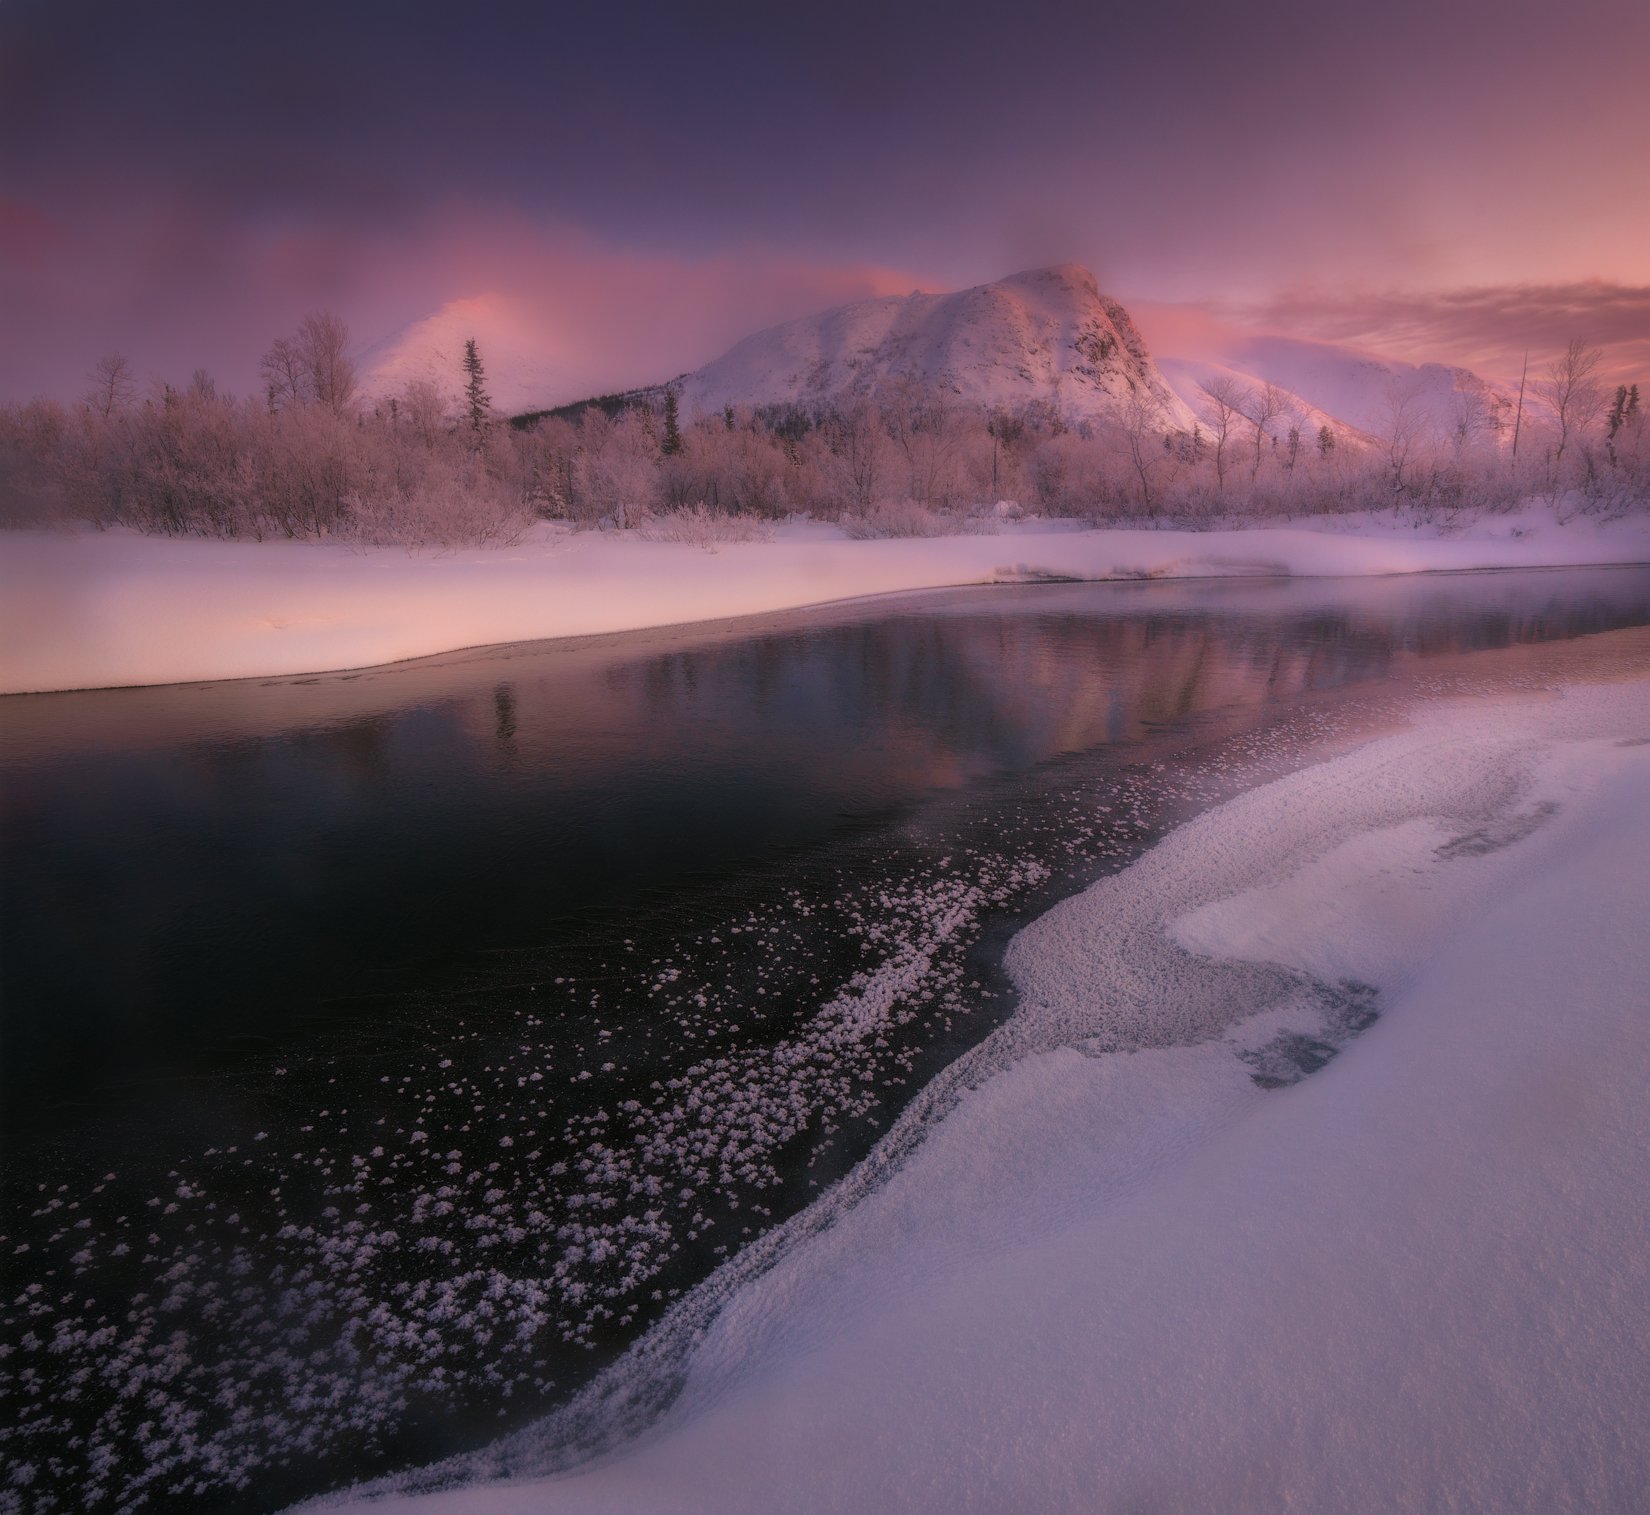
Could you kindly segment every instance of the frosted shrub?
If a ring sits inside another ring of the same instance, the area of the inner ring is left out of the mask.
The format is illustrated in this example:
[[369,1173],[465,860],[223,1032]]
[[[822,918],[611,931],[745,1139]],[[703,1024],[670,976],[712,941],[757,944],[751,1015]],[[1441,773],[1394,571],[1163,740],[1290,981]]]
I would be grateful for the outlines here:
[[717,418],[692,427],[682,435],[680,452],[660,458],[659,493],[664,503],[677,508],[704,504],[713,510],[776,519],[792,509],[795,492],[791,462],[784,448],[769,434],[750,422],[730,429]]
[[657,499],[659,448],[649,416],[638,410],[627,411],[615,419],[594,408],[586,411],[579,424],[579,451],[575,467],[579,519],[609,519],[623,527],[631,516],[645,516]]
[[931,510],[912,500],[878,502],[863,513],[844,515],[840,521],[841,528],[850,539],[911,538],[995,534],[997,522],[991,517],[967,517]]
[[767,541],[772,539],[772,529],[766,522],[748,515],[740,515],[699,504],[685,507],[649,519],[640,529],[639,535],[646,541],[680,543],[714,551],[718,544]]
[[480,476],[432,473],[416,480],[406,492],[390,491],[346,498],[346,525],[340,534],[364,545],[401,545],[419,547],[507,546],[518,542],[535,518],[531,509],[498,480]]

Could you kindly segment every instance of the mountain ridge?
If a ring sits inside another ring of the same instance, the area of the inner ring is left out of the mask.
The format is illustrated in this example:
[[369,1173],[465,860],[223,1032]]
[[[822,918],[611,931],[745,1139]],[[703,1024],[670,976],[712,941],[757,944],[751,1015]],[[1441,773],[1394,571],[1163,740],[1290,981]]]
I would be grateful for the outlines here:
[[[792,406],[815,410],[888,400],[910,387],[969,409],[1017,411],[1037,403],[1073,426],[1123,420],[1171,433],[1206,426],[1207,403],[1200,385],[1225,375],[1253,388],[1271,384],[1285,392],[1296,424],[1364,440],[1379,436],[1400,411],[1444,432],[1489,424],[1511,407],[1507,394],[1468,369],[1433,363],[1408,363],[1344,345],[1262,333],[1239,333],[1217,355],[1153,357],[1131,314],[1082,265],[1067,263],[1032,269],[953,292],[887,295],[856,301],[755,331],[697,370],[601,398],[601,403],[658,403],[674,389],[685,421],[739,407]],[[433,381],[457,401],[464,335],[478,337],[499,408],[528,414],[575,413],[593,398],[555,406],[552,392],[576,365],[576,355],[559,350],[552,325],[497,297],[456,301],[367,350],[365,392],[385,398],[416,378]]]

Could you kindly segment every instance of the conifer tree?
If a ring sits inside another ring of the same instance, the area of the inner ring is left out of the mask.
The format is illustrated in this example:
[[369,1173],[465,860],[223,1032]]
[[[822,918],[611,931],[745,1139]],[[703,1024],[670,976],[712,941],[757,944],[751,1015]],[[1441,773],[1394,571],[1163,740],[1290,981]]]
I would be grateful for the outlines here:
[[679,426],[678,402],[675,389],[666,389],[664,401],[664,435],[661,450],[664,455],[669,456],[679,454],[683,445]]
[[465,394],[469,420],[472,430],[478,433],[486,426],[490,417],[491,401],[485,387],[483,363],[479,356],[476,340],[466,339],[463,366],[466,373]]

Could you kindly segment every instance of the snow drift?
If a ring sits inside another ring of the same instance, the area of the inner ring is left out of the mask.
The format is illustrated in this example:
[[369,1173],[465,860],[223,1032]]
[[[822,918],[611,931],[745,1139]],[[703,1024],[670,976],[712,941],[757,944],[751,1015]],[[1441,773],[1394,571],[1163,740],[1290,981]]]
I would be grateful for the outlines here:
[[[1129,869],[1059,906],[1016,938],[1009,960],[1025,999],[1019,1015],[948,1074],[952,1106],[889,1177],[764,1270],[723,1281],[719,1308],[688,1355],[682,1392],[662,1421],[616,1454],[556,1478],[558,1421],[444,1473],[456,1481],[491,1469],[517,1481],[415,1497],[379,1488],[390,1511],[1311,1510],[1634,1510],[1650,1477],[1650,1389],[1642,1369],[1650,1328],[1650,1119],[1642,1095],[1650,1064],[1643,985],[1650,974],[1650,681],[1443,706],[1411,730],[1252,792],[1187,825]],[[610,1412],[640,1389],[620,1374],[603,1389]]]

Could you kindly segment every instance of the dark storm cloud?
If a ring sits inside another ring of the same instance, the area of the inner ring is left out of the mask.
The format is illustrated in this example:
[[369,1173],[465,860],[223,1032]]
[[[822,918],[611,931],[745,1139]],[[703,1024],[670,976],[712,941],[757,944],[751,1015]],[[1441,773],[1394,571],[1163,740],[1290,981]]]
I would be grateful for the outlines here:
[[1454,286],[1587,277],[1644,280],[1650,197],[1644,154],[1610,149],[1650,134],[1638,64],[1650,44],[1650,8],[1617,0],[1580,0],[1563,14],[1525,0],[1326,7],[1301,0],[1237,9],[1207,0],[1118,8],[1092,4],[583,5],[171,4],[14,0],[0,15],[0,394],[55,388],[115,343],[153,352],[155,364],[250,364],[245,348],[313,304],[334,304],[367,336],[489,286],[517,267],[540,241],[570,235],[649,259],[899,270],[931,286],[966,282],[1052,259],[1087,261],[1124,295],[1257,297],[1308,279],[1344,285]]

